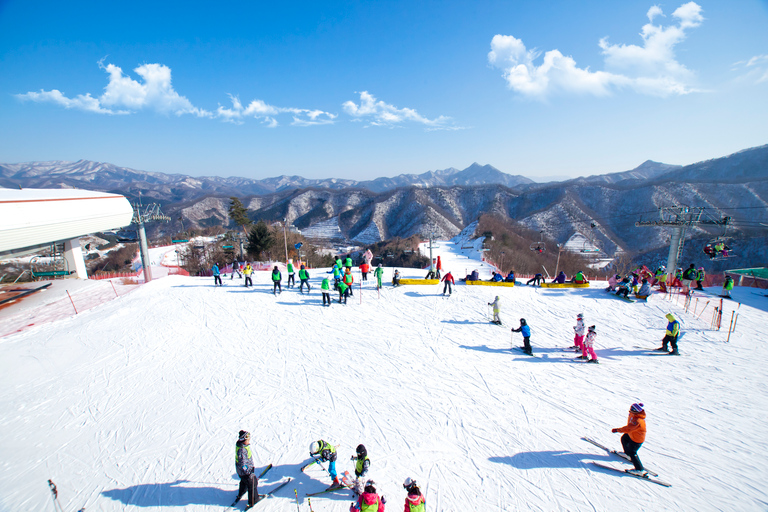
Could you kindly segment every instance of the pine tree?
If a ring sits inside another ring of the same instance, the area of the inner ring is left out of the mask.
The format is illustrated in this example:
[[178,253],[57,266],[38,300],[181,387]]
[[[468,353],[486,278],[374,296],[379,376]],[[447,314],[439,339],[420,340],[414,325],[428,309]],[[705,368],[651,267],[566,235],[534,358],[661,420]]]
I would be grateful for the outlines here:
[[259,258],[262,253],[267,251],[275,245],[276,240],[272,232],[264,221],[259,221],[256,225],[251,228],[248,235],[248,243],[246,249],[249,254],[257,259]]
[[248,210],[237,197],[231,197],[230,200],[229,215],[230,219],[245,230],[248,227],[252,225],[252,221],[248,218]]

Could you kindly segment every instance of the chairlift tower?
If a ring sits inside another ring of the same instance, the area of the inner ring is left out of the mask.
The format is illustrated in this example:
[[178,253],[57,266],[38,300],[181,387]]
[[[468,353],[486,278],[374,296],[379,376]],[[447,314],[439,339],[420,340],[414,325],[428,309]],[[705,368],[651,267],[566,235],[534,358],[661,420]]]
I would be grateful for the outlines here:
[[145,281],[146,284],[152,280],[150,261],[146,234],[145,229],[145,222],[156,221],[168,222],[172,219],[161,212],[160,205],[156,203],[148,205],[142,205],[140,196],[138,203],[134,203],[133,208],[134,213],[131,223],[137,225],[137,233],[139,237],[141,258]]
[[681,256],[685,241],[685,232],[687,228],[699,226],[726,226],[730,223],[731,217],[714,218],[708,215],[705,207],[690,207],[684,206],[659,207],[660,220],[650,221],[639,221],[635,223],[635,227],[667,227],[672,228],[667,264],[667,275],[674,274]]

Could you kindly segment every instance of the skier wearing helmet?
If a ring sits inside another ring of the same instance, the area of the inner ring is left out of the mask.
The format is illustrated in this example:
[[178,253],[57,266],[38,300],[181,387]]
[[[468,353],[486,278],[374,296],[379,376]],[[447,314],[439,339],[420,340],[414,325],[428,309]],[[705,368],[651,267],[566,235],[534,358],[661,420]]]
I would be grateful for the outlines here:
[[521,332],[524,338],[524,346],[520,347],[525,354],[532,355],[532,349],[530,343],[530,339],[531,331],[525,319],[521,317],[520,322],[520,327],[516,329],[510,329],[514,332]]
[[702,291],[703,289],[703,283],[705,276],[705,271],[703,267],[699,267],[698,270],[696,281],[696,290]]
[[642,403],[635,403],[630,407],[627,425],[623,427],[611,429],[613,433],[623,433],[621,440],[624,452],[630,459],[635,467],[631,470],[626,471],[637,476],[644,476],[648,475],[636,453],[644,442],[646,435],[646,424],[645,422],[646,414]]
[[426,512],[425,498],[421,493],[420,489],[415,481],[409,477],[404,481],[403,486],[408,493],[405,501],[404,512]]
[[492,303],[488,303],[488,305],[493,307],[493,318],[492,323],[499,325],[501,325],[501,322],[499,314],[500,314],[499,300],[499,296],[496,296],[494,301]]
[[310,449],[310,455],[314,460],[311,464],[315,462],[324,461],[330,462],[328,472],[332,479],[331,487],[339,487],[342,485],[338,479],[336,468],[337,453],[335,447],[329,443],[323,440],[311,442]]
[[370,464],[370,460],[367,455],[367,451],[364,445],[361,444],[356,447],[356,455],[352,456],[351,459],[356,461],[355,468],[355,472],[354,491],[357,496],[363,493],[363,485],[360,478],[367,474]]
[[571,348],[577,349],[581,352],[585,333],[585,329],[584,316],[582,312],[577,315],[577,324],[573,328],[575,333],[574,338],[574,346]]
[[372,480],[368,480],[364,487],[364,492],[359,497],[356,503],[352,503],[349,510],[351,512],[385,512],[385,505],[386,501],[384,497],[380,497],[377,493],[375,486],[375,482]]
[[589,363],[598,363],[598,361],[595,353],[593,347],[596,336],[596,326],[593,325],[588,328],[588,332],[583,342],[582,349],[582,356],[580,356],[576,359],[585,360]]

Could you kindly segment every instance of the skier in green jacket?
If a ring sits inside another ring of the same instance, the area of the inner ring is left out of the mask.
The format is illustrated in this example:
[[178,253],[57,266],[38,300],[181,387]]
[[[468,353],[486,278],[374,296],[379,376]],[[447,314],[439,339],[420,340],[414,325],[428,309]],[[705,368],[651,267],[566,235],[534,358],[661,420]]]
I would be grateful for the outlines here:
[[292,259],[289,259],[287,265],[287,273],[288,277],[287,284],[287,288],[292,288],[290,287],[295,286],[295,275],[293,261]]
[[300,291],[303,295],[303,288],[306,283],[306,285],[309,293],[311,289],[309,282],[310,277],[308,272],[305,267],[305,265],[301,265],[299,272],[300,284]]
[[282,291],[281,288],[281,272],[276,264],[273,270],[271,277],[273,281],[273,294],[276,295],[278,290]]
[[330,287],[329,280],[326,276],[321,283],[321,291],[323,298],[323,305],[326,306],[326,300],[329,307],[331,303],[330,292]]
[[382,287],[382,279],[384,271],[380,263],[377,267],[374,271],[374,276],[376,277],[377,281],[377,289],[381,289]]

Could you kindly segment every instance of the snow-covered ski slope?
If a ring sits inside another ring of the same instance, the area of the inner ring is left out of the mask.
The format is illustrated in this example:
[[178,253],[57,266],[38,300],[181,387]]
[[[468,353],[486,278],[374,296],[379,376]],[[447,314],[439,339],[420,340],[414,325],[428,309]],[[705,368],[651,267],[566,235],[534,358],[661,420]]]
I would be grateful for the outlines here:
[[[0,394],[0,511],[45,511],[53,508],[46,480],[55,481],[65,511],[225,510],[235,497],[234,446],[238,429],[252,431],[256,465],[275,464],[258,489],[266,493],[287,477],[295,479],[254,510],[296,511],[293,489],[298,489],[302,512],[310,510],[303,495],[328,486],[329,476],[316,465],[301,473],[310,442],[321,438],[339,446],[338,471],[352,470],[355,445],[365,443],[372,461],[370,474],[393,510],[401,510],[405,495],[401,483],[409,475],[422,485],[430,511],[766,510],[768,506],[768,375],[767,312],[742,304],[736,333],[726,345],[726,331],[709,331],[709,318],[699,320],[659,297],[631,304],[613,299],[598,289],[495,288],[456,286],[452,297],[443,299],[437,286],[384,287],[379,298],[372,280],[345,305],[320,306],[319,271],[314,269],[312,294],[301,296],[295,288],[273,297],[267,273],[257,273],[253,290],[225,276],[224,287],[213,288],[213,278],[166,277],[76,316],[36,327],[1,339]],[[671,489],[595,467],[590,460],[629,468],[626,463],[579,438],[585,435],[620,450],[619,435],[609,431],[626,423],[628,407],[639,400],[647,407],[648,436],[639,456]],[[571,345],[575,315],[581,311],[597,329],[598,365],[576,363],[560,348]],[[685,333],[680,345],[681,358],[646,351],[659,346],[669,311],[680,315]],[[458,255],[459,245],[440,242],[443,265],[458,276],[482,264]],[[523,316],[531,324],[535,359],[509,349],[523,340],[509,332]],[[342,492],[313,498],[315,512],[347,511],[352,498]],[[491,324],[488,302],[499,294],[504,328]],[[404,269],[404,277],[423,277],[423,270]],[[768,300],[742,289],[754,303]]]

